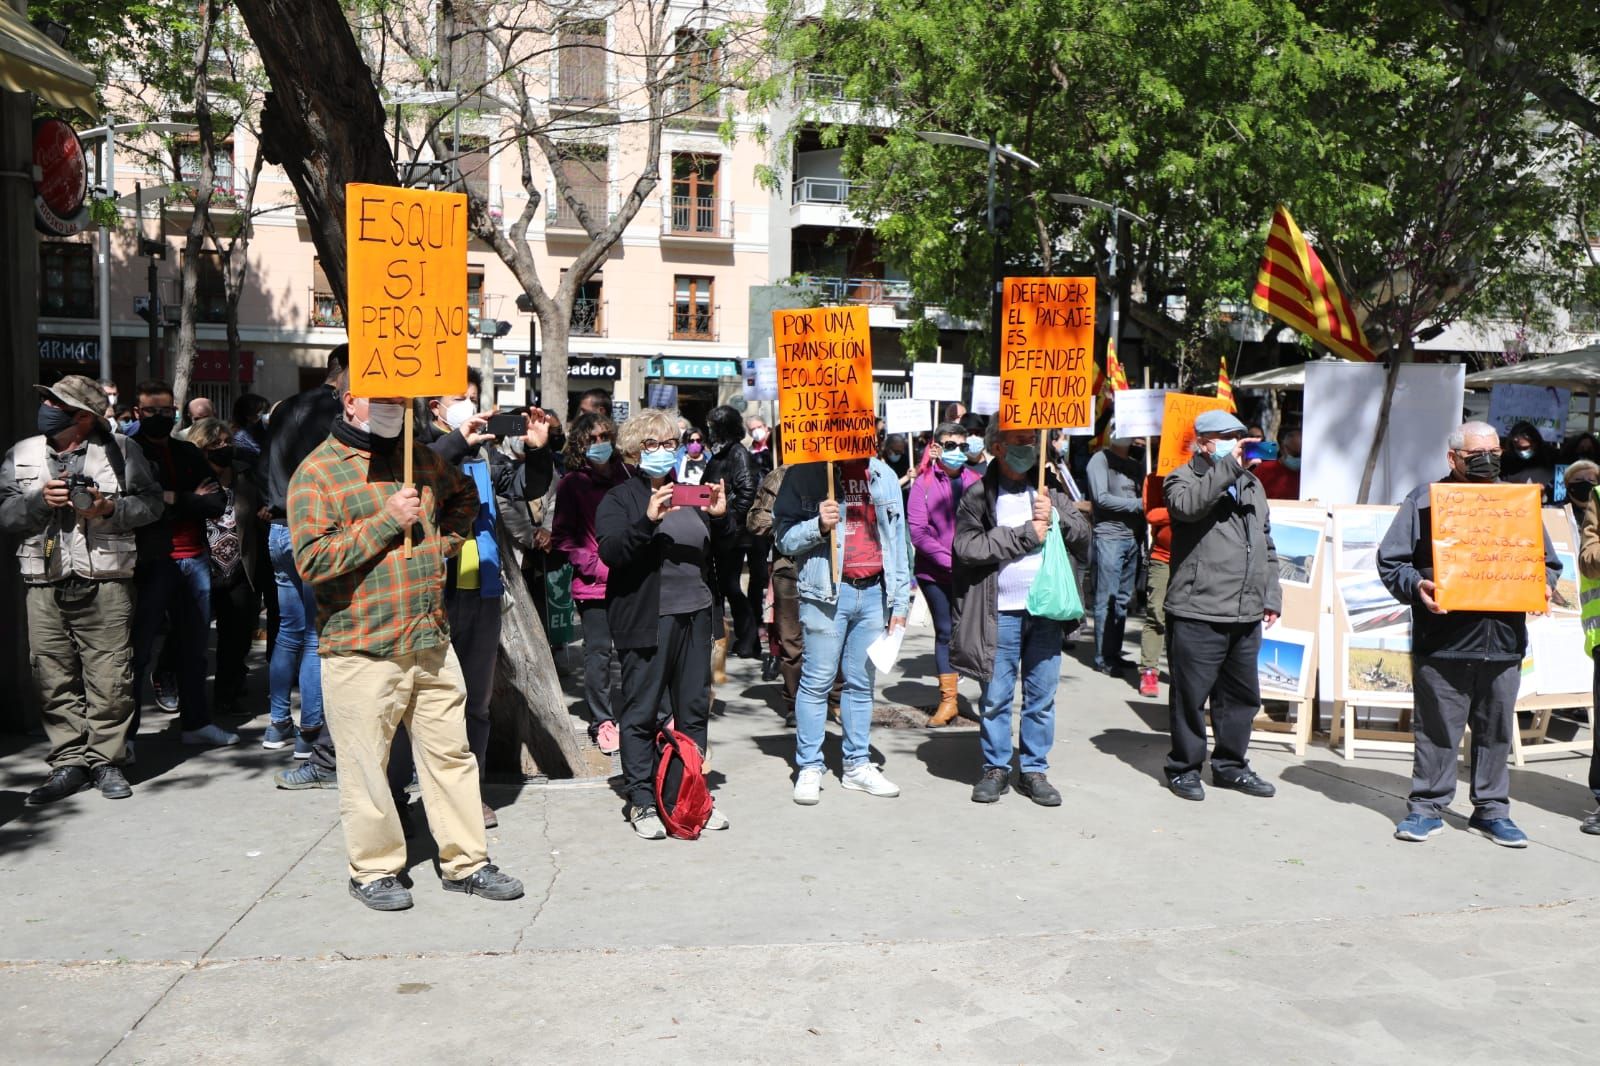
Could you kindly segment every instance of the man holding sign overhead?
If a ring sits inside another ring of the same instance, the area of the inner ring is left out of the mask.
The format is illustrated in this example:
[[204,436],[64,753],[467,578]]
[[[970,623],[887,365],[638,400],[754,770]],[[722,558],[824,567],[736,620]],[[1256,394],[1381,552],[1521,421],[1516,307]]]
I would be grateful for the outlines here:
[[1442,483],[1418,486],[1403,502],[1377,552],[1378,575],[1393,596],[1411,607],[1415,753],[1407,816],[1396,826],[1395,838],[1418,843],[1444,830],[1442,815],[1456,792],[1457,754],[1464,727],[1472,731],[1471,829],[1504,847],[1525,848],[1528,836],[1509,818],[1509,757],[1522,660],[1528,648],[1526,612],[1543,612],[1562,567],[1541,521],[1538,486],[1499,485],[1501,446],[1496,429],[1483,422],[1468,422],[1450,435],[1447,454],[1451,475]]
[[827,700],[835,678],[842,672],[843,787],[883,798],[900,794],[869,759],[875,672],[866,650],[875,640],[905,624],[910,584],[904,505],[896,476],[877,458],[869,334],[865,307],[774,311],[774,336],[778,371],[782,462],[798,464],[785,476],[774,505],[773,531],[778,551],[795,560],[804,648],[797,707],[795,803],[809,805],[818,803],[824,769],[821,747],[825,729]]

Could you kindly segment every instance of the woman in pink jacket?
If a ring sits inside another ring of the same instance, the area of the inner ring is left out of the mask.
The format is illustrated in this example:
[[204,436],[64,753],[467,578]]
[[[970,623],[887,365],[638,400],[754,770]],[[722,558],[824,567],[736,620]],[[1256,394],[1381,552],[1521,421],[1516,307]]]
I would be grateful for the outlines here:
[[619,668],[607,622],[606,601],[607,566],[599,558],[595,533],[595,513],[600,501],[610,489],[630,476],[614,449],[615,425],[608,416],[585,411],[572,422],[567,434],[566,455],[569,472],[558,484],[552,533],[552,549],[564,554],[573,567],[572,594],[583,634],[585,665],[585,694],[592,720],[589,731],[602,753],[610,755],[620,750],[613,698],[620,684]]
[[958,713],[957,692],[958,676],[950,665],[952,556],[957,506],[966,487],[981,478],[967,461],[966,432],[959,424],[947,422],[937,426],[932,447],[926,451],[908,494],[908,527],[915,554],[914,574],[935,626],[935,657],[939,677],[940,703],[928,723],[930,727],[943,726],[954,720]]

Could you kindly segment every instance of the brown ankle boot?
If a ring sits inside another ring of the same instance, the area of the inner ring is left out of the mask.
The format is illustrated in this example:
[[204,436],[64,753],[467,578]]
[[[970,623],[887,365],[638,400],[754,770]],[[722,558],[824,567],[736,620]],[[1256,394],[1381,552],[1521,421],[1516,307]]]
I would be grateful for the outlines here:
[[727,654],[727,641],[725,637],[715,641],[713,645],[711,664],[711,680],[713,684],[724,684],[727,680],[725,669]]
[[958,715],[958,700],[957,696],[958,674],[951,673],[939,675],[940,702],[934,713],[927,723],[930,728],[944,726],[955,720]]

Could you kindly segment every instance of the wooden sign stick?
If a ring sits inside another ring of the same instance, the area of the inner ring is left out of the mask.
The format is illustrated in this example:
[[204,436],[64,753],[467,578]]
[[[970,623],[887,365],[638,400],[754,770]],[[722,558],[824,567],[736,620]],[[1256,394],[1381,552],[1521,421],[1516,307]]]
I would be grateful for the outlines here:
[[1047,444],[1047,430],[1039,429],[1038,462],[1039,473],[1038,480],[1038,493],[1043,496],[1045,490],[1045,478],[1048,461],[1046,448]]
[[[404,425],[402,439],[404,451],[403,469],[404,485],[411,486],[414,477],[413,458],[414,430],[414,404],[408,400],[405,404]],[[414,523],[405,530],[404,558],[409,559],[413,557],[413,540],[415,527]]]
[[[828,551],[829,555],[832,581],[836,587],[840,576],[840,565],[838,556],[835,551],[835,532],[836,526],[830,529],[828,535]],[[834,463],[830,461],[826,464],[827,490],[827,502],[836,502],[834,483]]]

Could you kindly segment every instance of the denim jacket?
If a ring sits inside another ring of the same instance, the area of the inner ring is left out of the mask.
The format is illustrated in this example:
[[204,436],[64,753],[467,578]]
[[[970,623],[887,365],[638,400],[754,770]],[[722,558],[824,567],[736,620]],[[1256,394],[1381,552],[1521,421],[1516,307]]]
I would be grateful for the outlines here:
[[[827,499],[826,463],[809,463],[790,468],[781,485],[773,511],[773,529],[777,551],[792,558],[799,569],[798,592],[803,600],[834,604],[838,598],[826,549],[827,538],[820,532],[818,515],[821,503]],[[875,509],[882,552],[884,584],[890,616],[904,616],[909,608],[910,568],[904,503],[897,478],[887,466],[875,457],[869,461],[869,492]],[[841,498],[841,519],[833,534],[834,549],[841,567],[848,521]]]

